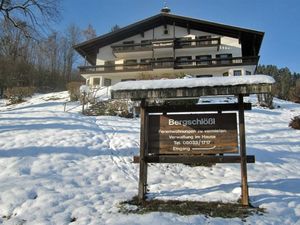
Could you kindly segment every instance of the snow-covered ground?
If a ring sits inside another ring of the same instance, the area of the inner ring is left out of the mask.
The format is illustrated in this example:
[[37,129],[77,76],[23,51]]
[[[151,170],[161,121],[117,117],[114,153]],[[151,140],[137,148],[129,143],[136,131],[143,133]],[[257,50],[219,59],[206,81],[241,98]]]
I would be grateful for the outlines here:
[[[137,194],[138,174],[138,165],[131,163],[133,155],[138,154],[139,142],[139,120],[105,116],[93,117],[85,117],[79,113],[81,109],[76,103],[68,103],[65,113],[63,104],[67,99],[67,92],[35,96],[24,103],[12,106],[5,106],[3,101],[0,102],[0,224],[59,224],[90,224],[100,225],[105,224],[144,224],[219,224],[300,224],[300,131],[289,128],[288,123],[292,117],[300,114],[300,105],[275,99],[275,104],[281,107],[272,110],[256,107],[246,113],[247,153],[256,155],[256,163],[248,165],[249,190],[252,204],[267,209],[264,215],[254,215],[247,218],[245,223],[240,218],[232,219],[212,218],[201,215],[187,216],[158,212],[141,215],[133,214],[126,215],[119,213],[119,202],[130,199]],[[221,164],[211,167],[191,167],[179,164],[151,164],[149,170],[149,182],[150,196],[156,198],[205,200],[231,202],[236,201],[240,195],[240,168],[238,164]]]

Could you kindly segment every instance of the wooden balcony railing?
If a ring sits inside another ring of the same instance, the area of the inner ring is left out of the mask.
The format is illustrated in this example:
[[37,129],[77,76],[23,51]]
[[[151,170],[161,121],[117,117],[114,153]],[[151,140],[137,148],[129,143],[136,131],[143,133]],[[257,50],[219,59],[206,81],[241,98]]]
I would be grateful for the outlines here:
[[149,40],[149,42],[141,43],[126,44],[112,45],[112,49],[113,53],[129,52],[136,51],[151,51],[156,48],[189,48],[208,47],[219,46],[221,43],[221,38],[205,38],[203,39],[165,39],[153,40]]
[[156,69],[168,68],[173,69],[197,68],[216,67],[232,66],[247,65],[257,65],[259,57],[254,56],[252,57],[235,57],[223,59],[215,58],[211,59],[199,60],[200,59],[180,61],[174,60],[153,60],[149,62],[137,63],[124,64],[108,65],[86,66],[82,66],[78,67],[82,74],[89,73],[105,73],[122,72],[145,71],[150,71]]

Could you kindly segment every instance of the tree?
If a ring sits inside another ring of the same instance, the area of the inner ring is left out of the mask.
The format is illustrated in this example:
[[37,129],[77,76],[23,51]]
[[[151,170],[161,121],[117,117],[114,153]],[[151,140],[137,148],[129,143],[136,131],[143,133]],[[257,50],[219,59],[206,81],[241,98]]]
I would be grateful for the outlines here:
[[81,34],[81,30],[74,24],[72,24],[67,28],[66,32],[65,41],[65,50],[63,54],[64,54],[64,73],[67,80],[68,81],[72,80],[71,79],[72,71],[74,64],[76,61],[78,57],[78,55],[75,51],[73,47],[76,44],[80,41]]
[[117,25],[115,25],[111,28],[111,32],[114,32],[120,29],[121,29],[119,25],[115,24]]
[[82,32],[83,35],[85,40],[89,40],[95,38],[96,38],[97,34],[96,36],[96,32],[95,30],[91,24],[89,24],[87,28],[84,30]]
[[25,36],[30,37],[34,37],[30,34],[33,33],[40,34],[53,22],[59,17],[59,0],[0,0],[0,19],[4,20],[10,23],[15,27],[21,30]]

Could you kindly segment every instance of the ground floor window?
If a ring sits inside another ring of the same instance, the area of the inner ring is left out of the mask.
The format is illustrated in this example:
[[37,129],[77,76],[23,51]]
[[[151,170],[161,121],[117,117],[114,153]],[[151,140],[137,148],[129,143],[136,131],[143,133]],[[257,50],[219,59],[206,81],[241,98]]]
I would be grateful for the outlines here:
[[105,78],[104,78],[104,86],[106,87],[111,86],[111,82],[112,84],[111,79]]
[[234,70],[233,73],[234,76],[241,76],[242,75],[242,71],[240,70]]
[[251,75],[251,71],[246,71],[246,75]]
[[136,79],[122,79],[121,82],[130,81],[136,81]]
[[213,75],[207,74],[204,75],[196,75],[197,78],[212,77],[213,77]]
[[96,85],[94,86],[99,85],[100,85],[100,78],[93,78],[93,85]]

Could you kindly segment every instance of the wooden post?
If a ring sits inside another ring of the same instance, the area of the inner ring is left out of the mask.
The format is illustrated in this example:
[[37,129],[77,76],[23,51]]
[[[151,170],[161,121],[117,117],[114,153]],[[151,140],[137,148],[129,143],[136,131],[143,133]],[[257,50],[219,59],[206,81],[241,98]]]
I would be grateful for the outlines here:
[[245,131],[244,111],[243,97],[242,93],[238,95],[239,113],[239,130],[240,146],[241,166],[241,202],[243,206],[248,206],[249,204],[248,181],[247,183],[247,163],[246,150]]
[[148,114],[146,111],[146,103],[145,99],[142,99],[140,109],[141,124],[140,133],[140,159],[139,161],[140,165],[139,176],[138,197],[139,203],[143,203],[145,200],[145,195],[147,191],[147,161],[146,163],[145,158],[147,151],[147,140],[148,118]]

